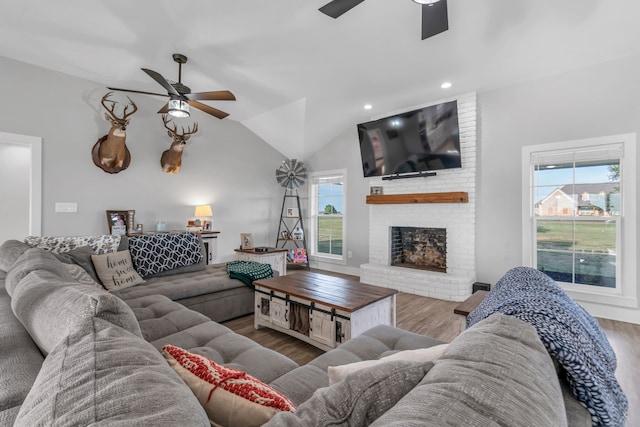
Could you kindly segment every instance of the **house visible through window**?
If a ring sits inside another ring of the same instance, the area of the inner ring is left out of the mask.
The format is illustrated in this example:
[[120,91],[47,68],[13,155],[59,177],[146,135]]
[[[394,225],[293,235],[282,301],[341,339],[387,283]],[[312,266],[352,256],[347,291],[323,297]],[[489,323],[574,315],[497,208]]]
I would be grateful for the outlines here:
[[346,193],[345,189],[346,171],[342,170],[311,174],[310,188],[311,217],[312,223],[310,241],[312,256],[344,261],[344,250],[345,220]]
[[608,295],[623,294],[623,276],[635,282],[634,265],[622,265],[623,261],[635,258],[635,254],[629,253],[635,246],[636,234],[628,231],[635,229],[635,213],[635,196],[629,188],[635,188],[635,173],[635,155],[627,153],[632,137],[621,136],[528,147],[523,147],[523,166],[525,175],[523,190],[529,199],[525,204],[523,221],[524,257],[525,265],[532,265],[569,289],[578,292],[603,293]]

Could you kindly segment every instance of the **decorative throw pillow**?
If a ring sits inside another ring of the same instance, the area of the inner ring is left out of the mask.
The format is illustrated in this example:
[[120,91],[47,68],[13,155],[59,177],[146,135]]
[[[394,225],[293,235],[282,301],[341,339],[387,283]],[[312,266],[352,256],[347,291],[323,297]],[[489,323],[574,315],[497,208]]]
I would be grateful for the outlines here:
[[401,351],[385,357],[375,360],[367,360],[344,365],[328,367],[329,383],[331,385],[342,380],[348,375],[352,373],[371,366],[375,366],[393,361],[431,362],[440,357],[447,348],[448,344],[443,344],[430,347],[411,350]]
[[241,427],[261,426],[277,413],[283,411],[291,411],[295,409],[294,404],[284,395],[257,379],[244,372],[217,364],[204,356],[192,353],[171,345],[165,345],[162,350],[163,354],[171,366],[175,370],[194,393],[204,408],[212,424],[230,427],[236,426]]
[[118,252],[91,256],[95,268],[98,276],[103,285],[107,290],[114,291],[134,286],[138,284],[144,283],[144,281],[134,269],[129,251]]
[[143,277],[173,269],[199,263],[204,257],[197,234],[186,232],[184,233],[176,233],[133,236],[129,238],[129,249],[137,271]]
[[118,250],[121,237],[117,235],[101,235],[97,236],[29,236],[23,241],[31,247],[36,247],[58,253],[67,252],[78,247],[87,246],[91,247],[96,254],[101,254],[115,252]]
[[318,427],[341,426],[368,426],[393,407],[423,379],[427,373],[433,366],[433,362],[390,361],[381,365],[363,369],[348,375],[345,380],[331,386],[319,389],[293,413],[283,412],[275,415],[264,427]]

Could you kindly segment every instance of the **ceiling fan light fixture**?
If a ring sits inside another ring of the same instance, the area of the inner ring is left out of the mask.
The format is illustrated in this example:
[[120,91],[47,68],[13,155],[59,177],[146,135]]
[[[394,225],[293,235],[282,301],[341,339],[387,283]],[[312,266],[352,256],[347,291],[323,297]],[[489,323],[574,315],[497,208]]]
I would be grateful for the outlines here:
[[188,103],[180,99],[171,99],[168,103],[168,114],[174,117],[183,118],[189,117],[190,115],[189,107]]
[[412,0],[416,3],[426,5],[431,5],[440,1],[441,0]]

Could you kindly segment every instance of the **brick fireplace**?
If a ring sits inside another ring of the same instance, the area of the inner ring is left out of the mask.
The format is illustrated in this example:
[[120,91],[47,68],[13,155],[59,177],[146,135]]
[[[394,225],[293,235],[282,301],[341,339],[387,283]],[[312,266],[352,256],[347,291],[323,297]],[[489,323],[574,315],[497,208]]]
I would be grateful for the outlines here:
[[[476,278],[475,257],[476,146],[476,94],[472,93],[457,97],[462,161],[462,168],[437,171],[437,176],[386,181],[372,177],[368,184],[372,186],[383,186],[383,195],[426,194],[446,192],[467,192],[468,203],[431,203],[369,204],[369,262],[360,266],[361,282],[391,288],[404,292],[452,301],[462,301],[470,295]],[[447,230],[443,245],[432,250],[445,252],[445,265],[437,271],[394,265],[392,254],[392,227],[405,227]],[[436,103],[453,100],[447,99]]]
[[446,228],[405,227],[391,227],[390,248],[390,265],[394,266],[419,269],[440,272],[446,272]]

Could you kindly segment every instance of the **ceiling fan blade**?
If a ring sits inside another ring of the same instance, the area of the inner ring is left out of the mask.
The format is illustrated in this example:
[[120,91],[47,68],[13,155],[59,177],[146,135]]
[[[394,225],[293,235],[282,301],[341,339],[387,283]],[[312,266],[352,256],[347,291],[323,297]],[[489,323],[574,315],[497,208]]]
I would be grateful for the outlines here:
[[199,102],[192,100],[187,100],[187,103],[191,106],[200,110],[216,117],[222,119],[230,115],[227,113]]
[[322,7],[318,10],[323,13],[333,18],[337,18],[353,8],[365,0],[333,0]]
[[128,89],[118,88],[109,87],[106,89],[118,91],[123,91],[127,92],[145,94],[149,95],[162,96],[169,96],[166,94],[153,93],[151,92],[141,91]]
[[164,77],[160,74],[152,70],[144,68],[141,69],[167,90],[169,95],[180,96],[180,94],[176,91],[174,87],[170,85]]
[[185,97],[192,100],[211,100],[230,101],[234,101],[236,100],[235,96],[231,92],[227,90],[221,91],[215,91],[205,92],[186,94]]
[[167,103],[156,113],[160,114],[164,114],[168,113],[168,103]]
[[442,0],[428,5],[422,5],[422,40],[433,36],[448,30],[448,23],[447,0]]

